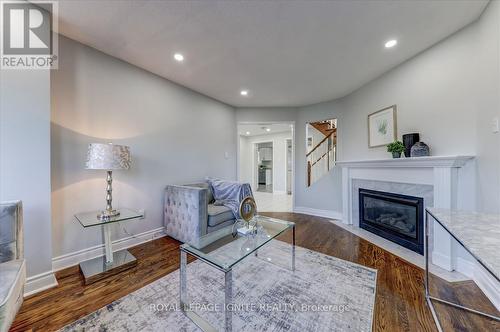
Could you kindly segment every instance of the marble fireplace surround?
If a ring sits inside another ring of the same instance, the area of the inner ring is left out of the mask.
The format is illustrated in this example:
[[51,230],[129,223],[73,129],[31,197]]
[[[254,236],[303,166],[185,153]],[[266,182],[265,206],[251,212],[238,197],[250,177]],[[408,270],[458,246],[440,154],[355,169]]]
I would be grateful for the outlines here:
[[[474,156],[433,156],[429,157],[371,160],[343,161],[336,162],[342,169],[343,216],[342,223],[355,232],[367,232],[359,227],[359,204],[358,189],[362,188],[420,197],[424,198],[424,207],[457,208],[471,210],[475,209],[474,194],[470,189],[475,187],[473,167],[466,167],[473,162]],[[431,243],[429,247],[433,264],[446,271],[458,271],[465,275],[471,275],[470,270],[474,263],[472,258],[460,247],[444,229],[436,223],[432,223],[430,230]],[[406,249],[401,246],[393,244],[402,249]]]
[[419,197],[424,199],[424,209],[428,207],[433,207],[433,186],[425,184],[414,184],[383,181],[359,179],[353,179],[351,180],[352,186],[352,202],[351,207],[352,225],[359,228],[359,189],[377,190],[383,192],[401,194],[410,196]]

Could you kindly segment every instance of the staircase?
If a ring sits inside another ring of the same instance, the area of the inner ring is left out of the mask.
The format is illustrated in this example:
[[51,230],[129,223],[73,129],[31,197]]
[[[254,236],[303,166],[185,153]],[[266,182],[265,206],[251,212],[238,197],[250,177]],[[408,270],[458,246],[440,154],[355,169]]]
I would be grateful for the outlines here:
[[331,133],[336,132],[336,130],[333,120],[325,120],[327,121],[315,122],[309,124],[319,131],[326,137],[330,135]]
[[334,120],[325,121],[310,123],[310,125],[323,134],[324,138],[319,142],[306,154],[307,164],[307,185],[309,186],[331,170],[335,164],[337,136],[337,130]]

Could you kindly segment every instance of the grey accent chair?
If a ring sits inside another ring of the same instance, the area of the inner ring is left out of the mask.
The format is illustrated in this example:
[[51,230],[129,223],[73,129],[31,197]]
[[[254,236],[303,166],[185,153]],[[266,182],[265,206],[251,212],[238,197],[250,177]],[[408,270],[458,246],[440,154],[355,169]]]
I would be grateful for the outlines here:
[[26,269],[24,257],[23,232],[22,205],[21,201],[0,202],[0,332],[8,331],[23,301],[24,287],[26,279]]
[[164,226],[168,235],[182,242],[187,242],[209,233],[225,227],[232,226],[236,220],[231,210],[224,206],[218,206],[214,205],[214,198],[210,186],[206,183],[196,183],[188,185],[168,185],[165,190],[164,205]]

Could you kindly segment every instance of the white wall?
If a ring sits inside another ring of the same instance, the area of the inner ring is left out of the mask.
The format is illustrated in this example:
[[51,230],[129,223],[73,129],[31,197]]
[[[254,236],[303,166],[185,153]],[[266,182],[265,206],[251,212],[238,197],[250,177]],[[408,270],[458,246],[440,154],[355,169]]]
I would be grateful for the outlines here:
[[295,162],[296,176],[296,181],[295,186],[296,190],[295,203],[296,207],[341,212],[342,208],[341,177],[341,168],[335,167],[318,181],[307,187],[306,128],[308,123],[335,118],[337,119],[337,156],[338,160],[342,149],[343,142],[342,135],[344,130],[350,130],[344,126],[342,119],[342,106],[340,101],[333,101],[329,102],[305,107],[298,112],[296,129],[296,158]]
[[46,279],[48,283],[40,286],[46,286],[56,281],[50,273],[52,269],[51,218],[50,171],[50,73],[46,70],[2,70],[0,74],[0,200],[22,200],[24,216],[24,243],[28,280],[32,280],[34,276],[49,273]]
[[252,123],[259,122],[292,122],[296,121],[298,112],[299,112],[300,108],[237,108],[236,118],[238,123],[243,123],[248,122]]
[[397,104],[398,137],[405,133],[419,132],[422,140],[431,147],[431,153],[435,155],[477,155],[478,184],[475,207],[484,211],[499,212],[500,193],[499,170],[500,141],[499,135],[491,132],[492,117],[500,115],[499,92],[499,67],[500,56],[498,46],[500,35],[498,26],[500,6],[499,2],[491,2],[480,20],[433,47],[343,99],[343,120],[339,127],[346,129],[340,139],[343,144],[341,159],[348,160],[388,157],[385,148],[368,149],[366,123],[368,114],[386,106]]
[[494,117],[500,118],[500,1],[491,1],[476,27],[477,38],[474,53],[474,65],[476,73],[476,77],[470,85],[477,90],[477,103],[475,121],[477,125],[475,146],[477,159],[477,206],[478,210],[500,213],[500,133],[492,134],[491,123]]
[[53,255],[56,257],[101,244],[102,238],[100,227],[83,229],[73,217],[75,213],[103,208],[105,203],[105,172],[84,169],[87,145],[92,142],[111,142],[131,146],[132,164],[130,171],[114,171],[113,193],[114,205],[146,210],[146,219],[130,221],[114,228],[113,240],[126,237],[123,227],[132,235],[162,227],[163,213],[163,190],[166,184],[182,184],[201,180],[208,176],[222,177],[234,180],[236,176],[236,141],[235,113],[233,108],[170,82],[164,79],[69,39],[60,36],[59,45],[59,70],[52,72],[52,171]]
[[292,131],[291,131],[272,134],[252,136],[247,137],[243,136],[240,136],[240,147],[239,180],[243,182],[247,182],[251,184],[254,191],[258,188],[253,188],[253,171],[256,166],[254,160],[254,144],[261,142],[273,142],[273,190],[277,193],[286,193],[286,178],[287,174],[286,153],[286,139],[292,139]]
[[405,133],[419,132],[422,140],[429,144],[433,155],[471,154],[477,156],[476,163],[467,167],[466,172],[476,172],[477,188],[469,188],[469,192],[462,200],[464,208],[474,207],[479,211],[500,212],[500,134],[492,134],[491,125],[493,117],[500,117],[500,71],[499,67],[500,55],[499,49],[500,31],[500,2],[495,1],[490,3],[479,20],[347,96],[341,99],[295,109],[286,110],[262,109],[254,112],[254,116],[248,115],[253,109],[238,109],[238,119],[252,118],[252,121],[262,121],[274,118],[280,118],[289,113],[291,121],[296,115],[296,206],[341,212],[341,172],[336,166],[325,178],[315,183],[309,189],[305,185],[306,178],[305,149],[305,126],[307,122],[332,118],[338,118],[338,160],[390,158],[385,148],[368,148],[367,127],[367,114],[397,103],[398,139]]

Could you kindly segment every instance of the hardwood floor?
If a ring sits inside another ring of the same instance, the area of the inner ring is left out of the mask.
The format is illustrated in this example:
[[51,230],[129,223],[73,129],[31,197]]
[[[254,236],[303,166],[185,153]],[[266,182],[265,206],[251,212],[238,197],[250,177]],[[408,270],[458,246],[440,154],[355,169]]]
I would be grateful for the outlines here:
[[[322,218],[292,213],[262,213],[270,216],[290,220],[297,223],[296,233],[297,245],[326,254],[374,268],[378,269],[377,291],[373,327],[373,331],[436,331],[431,314],[425,302],[423,291],[423,270],[380,248],[338,227]],[[59,286],[37,294],[26,299],[10,331],[53,331],[98,309],[129,293],[142,287],[165,275],[174,271],[179,267],[178,241],[166,237],[129,249],[139,260],[136,268],[85,287],[77,266],[56,272]],[[473,282],[465,282],[450,284],[434,276],[431,280],[432,292],[443,298],[455,301],[491,313],[499,314],[490,302]],[[491,320],[447,306],[436,304],[444,330],[449,331],[500,331],[500,324]],[[280,239],[291,243],[291,234],[285,233]]]

